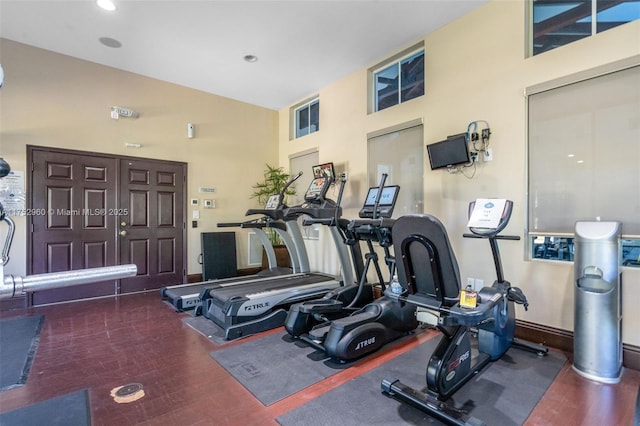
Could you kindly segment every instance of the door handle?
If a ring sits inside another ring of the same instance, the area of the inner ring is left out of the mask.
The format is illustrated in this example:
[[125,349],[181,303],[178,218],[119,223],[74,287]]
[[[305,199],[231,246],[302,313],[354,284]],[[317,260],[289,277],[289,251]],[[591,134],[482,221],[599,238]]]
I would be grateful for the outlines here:
[[126,230],[122,230],[118,233],[121,234],[119,235],[123,237],[127,235],[127,231]]

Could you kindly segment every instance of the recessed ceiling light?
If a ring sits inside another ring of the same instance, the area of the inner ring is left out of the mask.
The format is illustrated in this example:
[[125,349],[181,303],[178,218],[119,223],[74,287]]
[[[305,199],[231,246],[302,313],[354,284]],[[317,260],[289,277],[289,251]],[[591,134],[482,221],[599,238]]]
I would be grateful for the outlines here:
[[105,10],[110,11],[115,11],[116,7],[112,0],[97,0],[96,2],[99,7]]
[[108,37],[100,37],[99,40],[100,43],[108,47],[115,48],[119,48],[123,45],[122,44],[121,42],[115,39]]
[[252,63],[257,62],[258,58],[257,56],[253,55],[245,55],[244,58],[245,61]]

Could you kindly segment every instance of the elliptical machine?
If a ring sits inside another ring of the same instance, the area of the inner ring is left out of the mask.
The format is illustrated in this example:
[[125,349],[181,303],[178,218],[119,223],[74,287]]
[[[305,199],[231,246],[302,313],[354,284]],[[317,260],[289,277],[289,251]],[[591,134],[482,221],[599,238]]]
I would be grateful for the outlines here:
[[364,205],[360,212],[360,219],[350,221],[347,244],[359,244],[359,240],[366,240],[369,251],[366,256],[364,270],[360,277],[359,284],[327,294],[324,298],[293,305],[290,309],[284,327],[291,336],[298,338],[323,351],[335,359],[342,362],[354,360],[377,350],[386,344],[414,330],[419,325],[414,315],[415,307],[384,296],[374,301],[371,286],[366,281],[367,270],[373,262],[384,295],[389,291],[385,285],[372,242],[377,241],[385,250],[385,260],[390,270],[390,276],[394,276],[395,260],[390,254],[389,248],[392,244],[391,229],[395,220],[390,218],[399,190],[399,186],[384,186],[387,175],[384,173],[379,187],[370,188]]
[[[502,211],[496,211],[503,203],[489,200],[479,207],[498,213],[498,224],[494,227],[470,227],[471,233],[463,236],[488,239],[491,247],[497,278],[491,287],[485,287],[478,292],[476,306],[461,306],[459,269],[444,226],[438,219],[430,215],[409,215],[398,219],[393,229],[393,238],[400,247],[402,263],[398,265],[400,281],[406,291],[397,298],[417,307],[417,315],[420,321],[434,326],[444,334],[428,363],[426,374],[427,388],[426,392],[410,388],[394,378],[385,378],[380,385],[384,393],[416,407],[443,422],[455,425],[483,425],[483,422],[446,404],[447,400],[490,362],[498,359],[513,345],[544,355],[549,351],[546,347],[515,339],[515,303],[528,307],[528,302],[521,290],[504,279],[497,240],[502,239],[516,240],[520,237],[497,235],[506,227],[511,214],[513,203],[505,199]],[[478,335],[477,350],[472,347],[471,338],[474,333]],[[476,207],[476,202],[472,202],[469,207],[470,218]]]
[[[383,174],[382,180],[379,187],[370,188],[363,207],[359,213],[360,220],[344,221],[340,227],[343,233],[344,243],[351,247],[352,254],[357,251],[353,248],[358,248],[360,263],[354,260],[358,282],[333,290],[320,299],[306,301],[292,305],[288,313],[285,323],[285,330],[293,337],[308,341],[312,345],[319,343],[318,338],[311,333],[314,327],[326,324],[333,320],[348,316],[374,300],[373,291],[373,285],[367,282],[367,275],[369,268],[373,264],[382,292],[386,288],[376,252],[373,245],[374,241],[384,248],[386,262],[392,276],[394,269],[394,260],[390,254],[389,248],[391,244],[391,227],[394,221],[391,217],[400,188],[396,186],[384,186],[388,174]],[[360,247],[361,240],[366,242],[368,250],[363,263]],[[384,203],[380,204],[383,192],[385,194]],[[305,221],[305,223],[315,223],[314,219]]]

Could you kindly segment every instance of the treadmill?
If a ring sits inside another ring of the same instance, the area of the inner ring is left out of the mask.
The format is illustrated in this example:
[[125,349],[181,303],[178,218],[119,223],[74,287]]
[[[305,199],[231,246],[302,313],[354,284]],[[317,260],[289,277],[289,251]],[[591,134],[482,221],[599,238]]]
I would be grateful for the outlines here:
[[[283,209],[287,207],[283,204],[284,194],[288,187],[296,181],[303,174],[300,172],[290,180],[280,193],[270,197],[264,209],[251,209],[246,212],[246,216],[261,214],[260,218],[238,223],[220,223],[217,227],[239,227],[253,230],[261,242],[267,257],[269,268],[254,275],[236,277],[162,287],[161,292],[161,297],[171,303],[178,312],[199,308],[200,303],[200,293],[206,288],[210,288],[214,285],[223,287],[236,285],[252,280],[267,281],[276,277],[293,274],[300,275],[309,272],[309,264],[300,230],[294,217],[287,221],[283,221]],[[292,269],[279,267],[276,260],[276,255],[264,228],[272,228],[281,238],[288,250],[291,261]]]
[[[290,304],[321,297],[328,292],[355,280],[346,246],[338,228],[338,220],[341,214],[339,203],[326,198],[326,194],[333,181],[334,172],[328,173],[323,170],[321,177],[315,177],[306,191],[303,204],[284,209],[284,222],[297,222],[297,218],[303,215],[307,215],[317,220],[321,219],[328,226],[338,253],[342,271],[342,281],[331,275],[319,273],[307,273],[286,275],[268,280],[255,280],[232,286],[215,286],[203,290],[201,294],[202,314],[219,326],[225,331],[225,339],[231,340],[284,325]],[[342,178],[338,200],[341,199],[346,179]]]

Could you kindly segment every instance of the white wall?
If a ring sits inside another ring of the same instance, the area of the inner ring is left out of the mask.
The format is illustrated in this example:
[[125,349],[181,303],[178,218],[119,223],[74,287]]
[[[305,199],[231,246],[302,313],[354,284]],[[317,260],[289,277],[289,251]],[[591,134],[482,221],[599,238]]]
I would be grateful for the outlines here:
[[[280,110],[279,128],[280,164],[287,164],[289,154],[317,147],[321,162],[332,161],[350,173],[345,196],[345,217],[355,217],[365,193],[356,193],[348,188],[366,188],[366,134],[418,118],[424,119],[424,139],[426,144],[437,141],[448,135],[465,131],[468,122],[485,119],[491,124],[494,161],[480,165],[474,179],[429,169],[425,151],[425,211],[439,217],[446,225],[460,264],[462,278],[477,277],[490,284],[495,276],[488,242],[461,238],[466,229],[467,202],[482,197],[510,198],[516,203],[511,222],[505,232],[524,237],[527,196],[526,191],[526,105],[524,91],[527,87],[636,55],[640,53],[640,21],[633,22],[532,58],[525,58],[525,2],[495,0],[465,17],[425,37],[425,96],[374,114],[366,114],[367,70],[362,69],[320,90],[320,131],[297,140],[289,141],[289,109]],[[526,260],[524,239],[519,242],[505,241],[501,243],[503,263],[506,278],[523,289],[531,304],[528,313],[518,307],[519,319],[567,330],[573,330],[573,263]],[[633,302],[640,299],[640,270],[624,267],[623,342],[640,346],[640,315]]]

